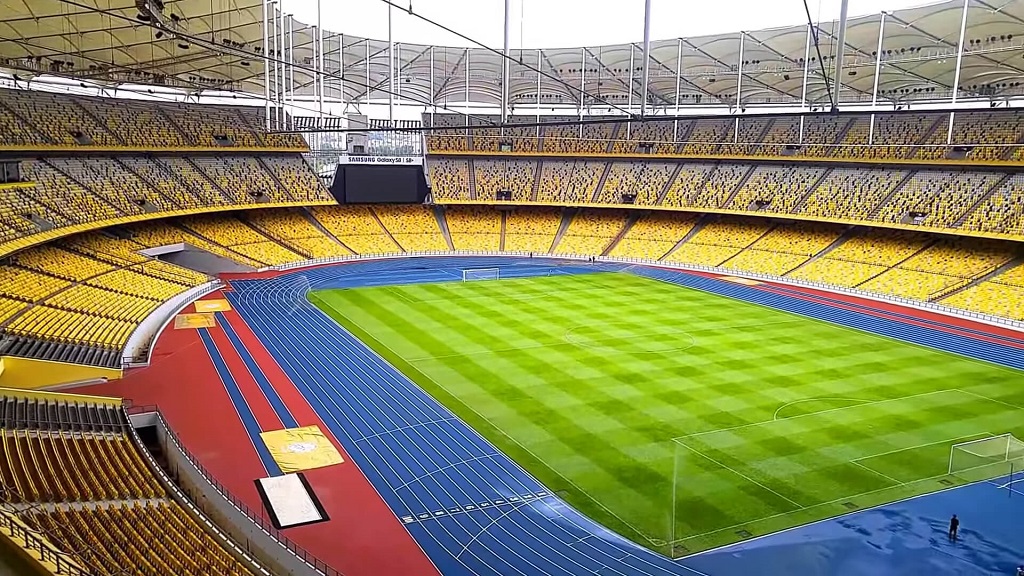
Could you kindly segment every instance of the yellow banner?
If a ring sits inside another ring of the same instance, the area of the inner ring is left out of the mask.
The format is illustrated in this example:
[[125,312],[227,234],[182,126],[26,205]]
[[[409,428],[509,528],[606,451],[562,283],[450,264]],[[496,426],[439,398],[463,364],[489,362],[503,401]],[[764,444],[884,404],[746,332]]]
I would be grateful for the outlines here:
[[264,432],[260,434],[268,450],[283,473],[288,473],[339,464],[345,462],[334,446],[316,425],[305,427]]
[[195,302],[195,308],[197,313],[222,312],[232,310],[227,300],[221,299],[213,299],[211,300],[200,300]]
[[212,328],[216,326],[216,321],[214,315],[209,313],[198,313],[194,314],[181,314],[175,317],[175,329],[185,329]]

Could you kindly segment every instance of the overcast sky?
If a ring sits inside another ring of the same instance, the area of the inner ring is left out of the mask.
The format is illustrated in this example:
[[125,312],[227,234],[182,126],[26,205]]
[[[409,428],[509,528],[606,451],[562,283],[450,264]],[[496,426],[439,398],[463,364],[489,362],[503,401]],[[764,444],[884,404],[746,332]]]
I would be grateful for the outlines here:
[[[623,43],[643,40],[644,0],[512,0],[510,34],[511,48],[550,48]],[[778,27],[806,23],[803,0],[652,0],[652,40]],[[411,4],[413,11],[496,49],[502,47],[504,0],[390,0],[405,9]],[[388,6],[381,0],[322,0],[321,17],[325,30],[386,40],[388,28]],[[468,43],[401,10],[392,9],[393,40],[402,42],[462,46]],[[850,0],[850,17],[933,3],[927,0]],[[286,12],[294,13],[299,22],[316,23],[316,0],[283,0]],[[807,0],[813,18],[825,21],[839,18],[840,0]]]

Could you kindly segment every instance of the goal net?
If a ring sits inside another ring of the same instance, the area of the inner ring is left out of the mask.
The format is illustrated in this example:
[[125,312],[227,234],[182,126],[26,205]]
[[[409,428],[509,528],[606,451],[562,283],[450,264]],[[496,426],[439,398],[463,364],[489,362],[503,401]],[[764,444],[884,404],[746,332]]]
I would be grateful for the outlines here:
[[969,481],[985,480],[1019,471],[1024,464],[1024,442],[1009,434],[954,444],[951,449],[948,474],[957,476]]
[[481,268],[477,269],[466,269],[462,270],[462,278],[464,282],[483,280],[496,280],[500,278],[500,273],[499,268]]

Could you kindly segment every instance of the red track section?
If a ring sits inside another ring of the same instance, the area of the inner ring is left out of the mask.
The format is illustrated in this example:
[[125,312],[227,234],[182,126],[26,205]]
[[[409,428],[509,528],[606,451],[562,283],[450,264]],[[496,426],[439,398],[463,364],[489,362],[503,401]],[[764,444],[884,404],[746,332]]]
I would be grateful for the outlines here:
[[123,379],[74,389],[72,392],[122,397],[130,400],[136,405],[157,405],[172,428],[187,449],[194,454],[208,471],[233,494],[255,510],[263,508],[252,479],[267,475],[240,420],[235,415],[234,408],[204,347],[195,330],[176,330],[169,326],[158,341],[149,368],[129,370]]
[[[346,460],[343,464],[303,472],[331,521],[284,530],[285,535],[305,550],[348,576],[435,576],[438,571],[273,358],[237,312],[222,312],[300,426],[318,425]],[[149,367],[130,371],[122,380],[78,388],[74,392],[126,397],[137,405],[156,404],[184,444],[225,488],[254,510],[263,512],[263,505],[255,489],[254,480],[267,475],[239,419],[195,330],[176,330],[168,326],[156,345]],[[210,334],[263,430],[282,428],[279,419],[222,329],[210,329]],[[210,300],[224,297],[218,292],[205,297]]]
[[257,361],[266,376],[300,426],[318,425],[346,460],[343,464],[303,472],[331,519],[330,524],[319,524],[295,528],[288,531],[288,536],[347,575],[426,575],[438,573],[432,564],[333,435],[237,312],[232,310],[221,315],[228,320],[245,347]]

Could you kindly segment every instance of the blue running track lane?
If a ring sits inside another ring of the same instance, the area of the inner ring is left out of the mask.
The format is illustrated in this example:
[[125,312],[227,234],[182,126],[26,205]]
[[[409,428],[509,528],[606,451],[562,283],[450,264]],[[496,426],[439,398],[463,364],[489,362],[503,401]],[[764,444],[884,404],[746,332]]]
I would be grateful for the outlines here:
[[261,431],[260,426],[237,385],[207,329],[201,328],[197,330],[205,348],[238,415],[267,473],[272,476],[280,475],[281,471],[263,442],[259,435]]
[[277,392],[256,361],[244,345],[233,328],[221,312],[216,313],[217,325],[223,329],[232,345],[248,369],[257,384],[267,399],[271,407],[280,419],[284,428],[296,428],[298,424]]
[[[928,574],[990,574],[994,560],[979,564],[967,555],[942,563],[929,556],[921,563],[887,563],[876,545],[862,545],[868,538],[847,516],[674,561],[648,550],[600,526],[560,500],[524,470],[306,299],[307,290],[461,280],[463,268],[500,267],[502,277],[623,271],[765,305],[923,345],[1015,367],[1024,367],[1024,354],[1015,349],[731,283],[670,270],[612,264],[589,265],[544,258],[482,257],[440,257],[365,261],[297,271],[271,279],[235,280],[226,296],[444,575],[707,575],[798,574],[805,576]],[[847,545],[841,562],[832,562],[827,544],[805,551],[779,546],[775,564],[765,561],[775,542],[802,541],[827,526],[862,543],[860,557]],[[951,559],[950,552],[929,544],[930,532],[925,531],[916,542],[939,558]],[[971,489],[1005,496],[1009,491],[985,484]],[[1016,516],[1024,516],[1023,495],[1012,501],[1020,503]],[[1015,531],[1018,547],[1024,550],[1024,536]],[[1009,566],[1009,555],[1001,555],[998,566]],[[226,386],[231,375],[222,373]]]

